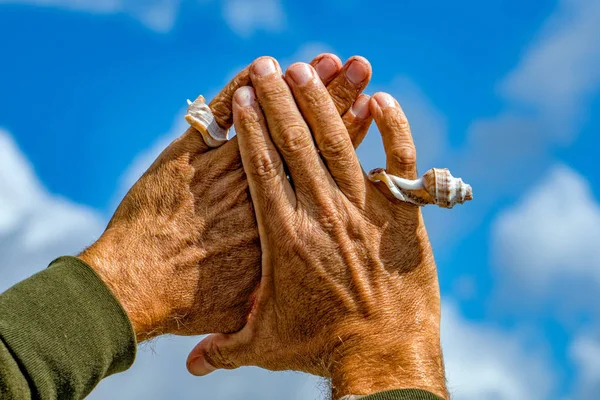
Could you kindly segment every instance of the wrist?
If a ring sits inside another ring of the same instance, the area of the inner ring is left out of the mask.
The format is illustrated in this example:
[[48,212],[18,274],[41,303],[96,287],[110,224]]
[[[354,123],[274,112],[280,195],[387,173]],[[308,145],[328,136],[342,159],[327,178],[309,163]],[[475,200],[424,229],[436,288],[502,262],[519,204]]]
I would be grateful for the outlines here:
[[421,327],[411,332],[404,330],[385,336],[373,329],[373,334],[354,338],[346,341],[336,349],[338,356],[331,366],[330,374],[332,386],[332,397],[336,399],[348,395],[367,395],[395,389],[407,389],[411,388],[425,390],[444,398],[448,398],[445,379],[443,362],[439,336],[426,329],[424,333]]
[[125,310],[135,332],[137,343],[150,339],[158,334],[154,317],[151,309],[144,306],[145,295],[144,291],[140,290],[140,285],[133,273],[136,267],[135,265],[123,265],[129,263],[118,255],[116,248],[118,242],[108,230],[99,240],[81,253],[77,257],[86,263],[96,272]]

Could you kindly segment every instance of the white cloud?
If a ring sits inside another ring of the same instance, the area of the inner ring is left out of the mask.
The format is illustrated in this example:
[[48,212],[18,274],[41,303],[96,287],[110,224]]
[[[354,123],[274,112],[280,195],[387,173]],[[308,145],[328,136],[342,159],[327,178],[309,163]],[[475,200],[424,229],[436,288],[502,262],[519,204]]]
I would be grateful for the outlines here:
[[[45,268],[56,257],[67,254],[75,254],[94,241],[103,231],[104,221],[96,212],[50,194],[40,184],[30,164],[7,132],[0,130],[0,293],[12,285]],[[300,400],[321,398],[322,387],[318,378],[292,372],[276,374],[254,368],[246,368],[233,371],[221,371],[204,378],[193,378],[185,368],[186,356],[200,338],[167,337],[150,344],[142,345],[134,366],[127,372],[103,381],[91,395],[91,399],[171,398],[184,399],[208,398],[213,399],[245,399],[254,400],[286,398]],[[130,173],[143,166],[153,154],[151,150]],[[155,146],[158,151],[162,150],[162,146]]]
[[600,342],[597,335],[584,334],[577,337],[571,344],[569,350],[569,355],[575,366],[577,374],[573,390],[573,399],[593,399],[597,398],[600,391]]
[[99,214],[89,209],[48,193],[37,179],[30,164],[21,153],[9,134],[0,128],[0,292],[21,280],[46,267],[54,258],[67,254],[75,254],[94,241],[103,232],[103,221]]
[[[0,246],[1,290],[43,268],[56,256],[75,253],[98,236],[103,226],[102,218],[92,211],[47,193],[38,181],[30,165],[7,133],[0,131]],[[129,371],[109,378],[102,382],[89,398],[94,399],[166,398],[191,399],[199,397],[224,400],[242,398],[251,400],[284,398],[301,400],[321,399],[327,396],[327,388],[318,378],[292,372],[274,373],[254,368],[244,368],[233,371],[220,371],[203,378],[192,377],[185,369],[186,356],[199,338],[166,337],[142,346],[135,364]],[[492,398],[496,399],[535,398],[543,399],[548,391],[550,374],[544,367],[539,355],[525,350],[521,338],[484,325],[465,321],[452,304],[444,304],[443,339],[450,386],[457,399]],[[129,174],[131,183],[138,174],[164,146],[157,145],[145,155],[140,157]]]
[[149,28],[159,32],[168,32],[174,25],[180,4],[180,0],[146,0],[142,1],[138,0],[0,0],[0,4],[24,4],[43,7],[51,7],[98,14],[125,14],[137,19]]
[[529,399],[534,400],[549,399],[553,388],[553,374],[548,365],[547,361],[541,352],[528,346],[526,338],[517,333],[508,333],[481,323],[469,322],[459,315],[457,308],[452,304],[447,302],[443,305],[442,330],[442,339],[449,389],[452,397],[458,400],[492,399],[497,400]]
[[200,339],[191,337],[168,337],[157,340],[153,345],[143,345],[134,366],[126,372],[109,378],[102,382],[88,398],[93,399],[115,399],[151,398],[162,399],[196,399],[233,400],[237,399],[260,400],[270,399],[315,400],[323,398],[320,387],[323,386],[318,378],[304,374],[291,372],[275,373],[255,368],[242,368],[230,371],[217,371],[205,377],[194,377],[187,372],[185,361],[189,352]]
[[[159,32],[169,32],[175,24],[182,1],[178,0],[0,0],[0,4],[23,4],[44,7],[51,7],[98,14],[126,14],[138,20],[149,28]],[[257,31],[280,32],[286,27],[286,15],[280,0],[219,0],[222,8],[222,17],[230,28],[239,35],[247,37]],[[208,2],[212,0],[195,0],[200,3]]]
[[281,32],[285,27],[287,23],[285,14],[280,0],[225,0],[223,3],[223,17],[231,29],[238,34],[245,37],[249,36],[259,30],[271,32]]
[[547,123],[546,129],[560,139],[567,140],[572,139],[585,113],[586,100],[600,87],[600,47],[597,42],[600,32],[600,3],[596,0],[562,0],[558,9],[548,20],[537,39],[523,56],[516,69],[511,72],[501,84],[500,89],[505,96],[519,105],[529,106],[539,113],[538,117]]
[[600,205],[595,200],[589,184],[584,178],[566,166],[558,165],[548,172],[543,180],[531,188],[515,206],[499,214],[493,225],[493,245],[496,263],[502,273],[511,275],[534,292],[538,290],[548,290],[551,284],[564,284],[566,278],[600,284]]
[[[443,148],[441,165],[447,167],[473,186],[475,200],[471,203],[453,210],[446,218],[446,226],[453,231],[453,235],[444,235],[444,242],[456,241],[480,224],[499,202],[517,200],[519,195],[543,176],[554,163],[552,151],[555,147],[568,145],[577,135],[585,120],[590,98],[600,89],[600,48],[595,44],[600,36],[600,24],[595,23],[600,17],[600,2],[593,0],[562,0],[561,4],[548,20],[537,38],[523,54],[517,65],[499,84],[500,91],[508,101],[505,107],[496,115],[473,120],[461,149]],[[431,214],[439,214],[439,210],[426,211]]]

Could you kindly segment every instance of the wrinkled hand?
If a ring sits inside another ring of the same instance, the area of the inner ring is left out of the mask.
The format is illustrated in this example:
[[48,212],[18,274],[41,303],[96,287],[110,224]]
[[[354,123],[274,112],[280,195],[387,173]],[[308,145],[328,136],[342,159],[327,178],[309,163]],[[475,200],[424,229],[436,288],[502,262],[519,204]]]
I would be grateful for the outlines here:
[[[132,188],[119,206],[102,237],[79,256],[97,271],[123,305],[130,318],[139,341],[166,333],[189,335],[213,332],[235,332],[243,327],[252,304],[252,294],[258,286],[260,277],[260,245],[247,184],[240,158],[237,137],[217,149],[208,149],[196,129],[190,129],[171,144]],[[340,60],[332,54],[323,54],[313,61],[346,124],[350,127],[355,143],[360,143],[371,121],[368,105],[369,97],[360,94],[370,80],[371,70],[367,61],[359,57],[351,58],[343,68]],[[232,80],[210,104],[217,122],[226,129],[232,125],[232,95],[238,87],[250,84],[248,67]]]
[[[234,368],[245,365],[254,365],[273,370],[293,369],[332,378],[334,396],[365,394],[396,388],[420,388],[445,396],[444,377],[439,338],[440,301],[436,267],[419,207],[396,200],[386,189],[369,181],[362,170],[352,144],[350,133],[311,66],[301,63],[292,65],[283,80],[271,59],[265,57],[251,65],[251,78],[254,88],[241,88],[235,93],[233,109],[235,125],[259,229],[262,254],[261,282],[247,325],[239,333],[210,335],[197,346],[188,357],[188,368],[193,374],[204,375],[218,368]],[[411,179],[416,177],[415,150],[408,123],[398,103],[389,95],[380,92],[370,100],[370,108],[382,135],[387,158],[387,171]],[[292,183],[285,177],[284,164],[288,167]]]

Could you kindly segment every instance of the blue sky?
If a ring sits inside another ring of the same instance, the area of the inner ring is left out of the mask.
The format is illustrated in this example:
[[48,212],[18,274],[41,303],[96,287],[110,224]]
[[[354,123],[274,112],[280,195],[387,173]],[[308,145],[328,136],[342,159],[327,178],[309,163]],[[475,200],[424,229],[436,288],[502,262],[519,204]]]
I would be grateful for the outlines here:
[[[184,131],[182,116],[186,98],[214,95],[234,73],[260,55],[272,55],[284,63],[307,61],[321,51],[332,51],[344,59],[357,53],[373,63],[373,80],[366,92],[388,91],[397,97],[411,120],[422,172],[433,166],[447,167],[473,185],[476,200],[455,210],[426,210],[426,219],[438,262],[444,307],[443,337],[450,387],[457,399],[494,398],[593,399],[600,389],[600,317],[594,294],[600,289],[600,176],[596,168],[599,147],[600,112],[600,4],[596,0],[526,1],[407,2],[244,0],[0,0],[0,290],[44,267],[57,255],[74,253],[97,238],[123,193],[168,141]],[[298,399],[320,398],[316,380],[300,374],[272,374],[250,368],[201,379],[185,376],[184,360],[197,338],[162,339],[141,353],[133,370],[102,383],[93,397],[130,398],[144,395],[192,398],[203,392],[209,398],[281,398],[286,390],[293,390]],[[383,154],[378,133],[373,128],[358,153],[366,168],[378,167]]]

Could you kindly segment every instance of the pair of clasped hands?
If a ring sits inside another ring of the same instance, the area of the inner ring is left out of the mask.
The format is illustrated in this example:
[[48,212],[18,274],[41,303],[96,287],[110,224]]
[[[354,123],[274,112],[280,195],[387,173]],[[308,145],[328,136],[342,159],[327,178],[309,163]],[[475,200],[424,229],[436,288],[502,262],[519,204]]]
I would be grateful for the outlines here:
[[416,153],[406,117],[396,100],[387,93],[361,94],[371,78],[371,66],[363,57],[353,57],[344,64],[333,54],[322,54],[309,64],[296,63],[283,72],[275,59],[261,56],[239,74],[209,103],[216,120],[224,128],[235,126],[236,136],[219,148],[209,149],[196,129],[191,128],[164,151],[124,198],[100,239],[79,256],[96,270],[125,308],[139,342],[163,334],[196,335],[214,332],[195,347],[187,360],[188,370],[195,375],[205,375],[219,368],[229,369],[251,365],[273,370],[299,370],[331,379],[334,398],[402,388],[421,388],[445,398],[444,371],[440,345],[440,300],[436,267],[419,207],[396,200],[381,183],[369,182],[355,151],[374,119],[380,131],[387,158],[386,169],[397,176],[416,179]]

